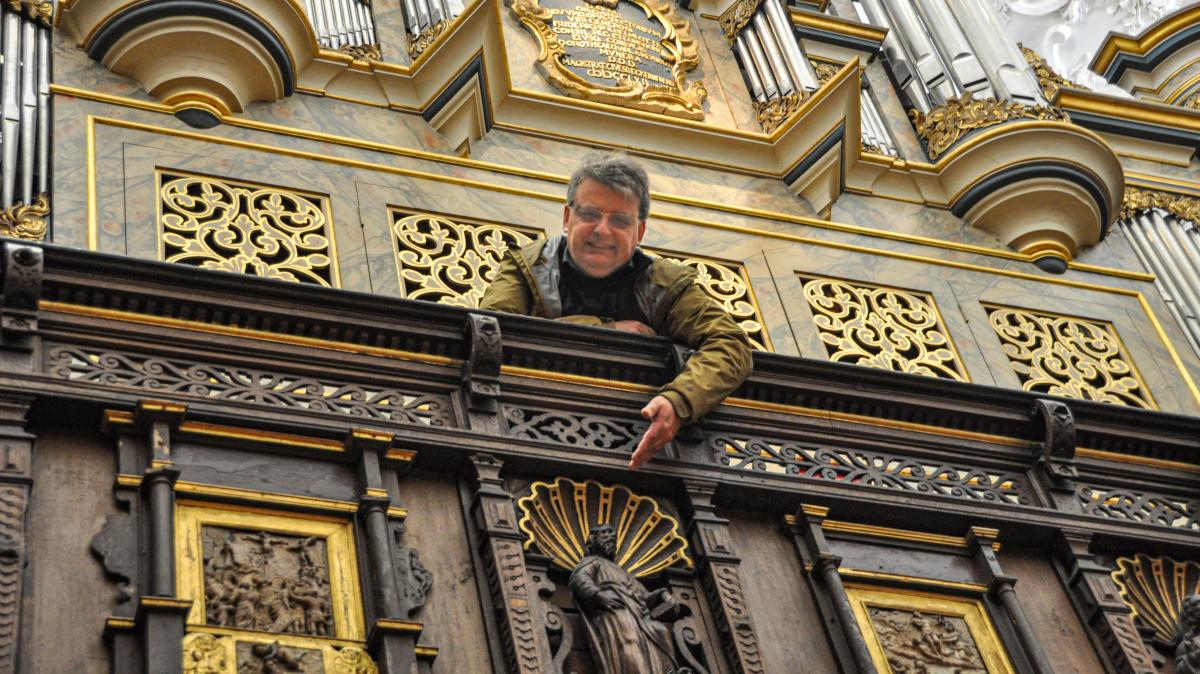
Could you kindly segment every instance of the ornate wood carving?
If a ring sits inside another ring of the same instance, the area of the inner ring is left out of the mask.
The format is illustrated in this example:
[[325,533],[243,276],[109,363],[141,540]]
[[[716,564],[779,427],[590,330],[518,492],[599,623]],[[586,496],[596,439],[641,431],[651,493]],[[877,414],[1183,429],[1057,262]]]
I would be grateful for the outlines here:
[[941,464],[935,461],[868,451],[808,447],[789,440],[739,436],[719,432],[711,437],[710,446],[717,460],[727,466],[749,470],[789,474],[800,477],[859,484],[888,489],[936,494],[949,497],[1008,504],[1029,504],[1035,501],[1024,476],[1016,473],[1000,473],[971,467]]
[[829,278],[804,278],[803,283],[804,295],[814,315],[814,320],[831,361],[841,362],[967,382],[966,372],[932,297],[924,293]]
[[971,131],[1021,119],[1069,121],[1066,114],[1055,108],[1043,106],[1029,106],[1009,101],[1002,101],[994,98],[976,99],[968,90],[961,97],[949,99],[946,103],[925,114],[913,109],[909,113],[918,134],[925,142],[930,159],[935,160]]
[[478,484],[471,510],[476,525],[483,534],[480,551],[486,571],[488,585],[500,619],[501,638],[510,671],[520,674],[544,674],[552,661],[547,640],[538,633],[532,602],[534,589],[531,585],[525,563],[515,509],[511,496],[504,489],[499,474],[503,462],[491,455],[477,454],[470,457]]
[[949,671],[965,674],[984,674],[987,670],[981,654],[970,633],[965,620],[961,617],[936,614],[925,614],[919,611],[869,607],[868,614],[893,672],[926,672]]
[[164,261],[330,287],[340,286],[328,197],[293,190],[264,186],[230,180],[159,171],[159,186],[161,237],[161,257]]
[[53,376],[74,381],[221,400],[236,401],[278,407],[344,414],[349,416],[434,426],[450,426],[449,402],[446,397],[405,391],[387,387],[351,383],[220,363],[176,360],[131,352],[114,351],[82,346],[54,345],[47,348],[47,372]]
[[1058,315],[1010,307],[984,305],[989,321],[1025,390],[1084,400],[1091,400],[1156,410],[1154,402],[1113,327],[1109,322]]
[[1200,529],[1200,500],[1081,483],[1076,489],[1076,495],[1085,514],[1106,518],[1137,521],[1149,524],[1196,531]]
[[299,674],[325,674],[322,652],[317,649],[282,646],[277,642],[264,643],[238,642],[236,646],[236,662],[238,674],[281,674],[285,672]]
[[[0,236],[10,237],[35,241],[41,241],[45,239],[48,232],[48,217],[50,213],[50,205],[48,193],[40,193],[31,204],[25,204],[19,201],[6,208],[0,210]],[[46,1],[45,6],[50,8],[50,3]]]
[[1141,211],[1153,208],[1161,209],[1180,219],[1195,222],[1200,222],[1200,199],[1188,195],[1136,187],[1127,185],[1123,196],[1121,218],[1129,218]]
[[773,351],[772,346],[763,324],[763,320],[745,268],[741,263],[713,258],[645,247],[646,252],[671,260],[695,270],[697,274],[696,284],[729,314],[747,334],[752,348],[764,351]]
[[321,636],[334,636],[326,541],[316,537],[307,538],[260,531],[253,532],[206,525],[201,528],[204,560],[205,617],[208,625],[282,633]]
[[1032,413],[1034,420],[1041,420],[1043,425],[1043,452],[1038,461],[1054,485],[1069,487],[1070,483],[1078,474],[1074,464],[1076,441],[1074,418],[1069,406],[1065,403],[1046,399],[1039,399],[1034,402]]
[[43,251],[37,247],[3,242],[3,293],[0,297],[0,345],[12,348],[27,350],[32,348],[34,336],[38,328],[38,304],[41,296],[43,269]]
[[1200,674],[1200,594],[1190,594],[1182,604],[1180,613],[1179,630],[1180,641],[1175,654],[1175,674]]
[[580,447],[633,451],[649,424],[640,421],[624,420],[608,416],[592,415],[567,411],[540,410],[525,406],[503,405],[504,416],[508,435],[517,438],[557,442]]
[[426,598],[433,585],[433,574],[421,563],[417,549],[404,546],[404,525],[398,522],[392,524],[392,564],[405,613],[410,616],[415,611],[425,604]]
[[1165,647],[1178,643],[1184,604],[1188,597],[1200,593],[1200,563],[1189,561],[1180,562],[1168,557],[1153,557],[1138,552],[1132,557],[1120,557],[1116,559],[1117,567],[1110,576],[1119,588],[1120,597],[1131,610],[1136,621],[1152,629],[1154,641]]

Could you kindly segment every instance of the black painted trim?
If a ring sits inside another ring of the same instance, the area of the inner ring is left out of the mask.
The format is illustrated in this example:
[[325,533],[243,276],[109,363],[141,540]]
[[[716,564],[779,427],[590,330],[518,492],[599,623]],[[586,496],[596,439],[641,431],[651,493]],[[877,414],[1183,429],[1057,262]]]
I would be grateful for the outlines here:
[[1180,49],[1195,41],[1200,39],[1200,24],[1194,24],[1175,34],[1145,54],[1140,56],[1124,52],[1118,53],[1104,73],[1104,77],[1111,83],[1116,83],[1128,69],[1132,68],[1141,71],[1151,71],[1166,59]]
[[1009,185],[1026,180],[1042,178],[1057,178],[1067,180],[1085,189],[1093,199],[1099,208],[1101,216],[1101,229],[1100,240],[1104,239],[1108,231],[1109,209],[1104,188],[1095,177],[1069,164],[1051,161],[1035,161],[999,171],[988,176],[974,185],[957,201],[951,207],[951,213],[957,217],[961,218],[986,196]]
[[801,26],[794,26],[794,31],[797,37],[827,44],[839,46],[872,54],[878,52],[882,46],[882,42],[877,42],[870,40],[848,36],[843,34]]
[[845,127],[844,123],[827,137],[815,148],[806,155],[804,159],[789,171],[784,177],[784,182],[789,185],[797,180],[829,151],[843,140]]
[[120,12],[106,22],[99,30],[87,49],[88,56],[97,61],[101,61],[116,42],[131,31],[155,20],[179,16],[199,16],[225,22],[245,32],[261,44],[268,52],[279,68],[284,85],[285,97],[294,94],[296,73],[286,48],[272,30],[257,18],[243,10],[233,6],[205,0],[156,0]]
[[489,131],[493,128],[493,121],[487,87],[485,86],[482,62],[482,54],[478,54],[455,78],[421,114],[423,119],[428,122],[434,118],[464,86],[468,85],[473,79],[478,79],[478,84],[482,98],[482,105],[484,117],[485,129]]
[[1193,147],[1200,150],[1200,133],[1190,131],[1176,127],[1171,127],[1067,109],[1072,122],[1095,131],[1128,137]]

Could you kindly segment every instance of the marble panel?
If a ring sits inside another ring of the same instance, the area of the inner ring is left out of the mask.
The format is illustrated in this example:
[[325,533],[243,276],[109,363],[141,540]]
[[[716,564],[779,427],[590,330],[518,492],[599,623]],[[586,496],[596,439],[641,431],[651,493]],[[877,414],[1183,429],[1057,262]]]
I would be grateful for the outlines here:
[[408,65],[412,62],[407,51],[407,31],[404,23],[403,12],[401,6],[402,0],[373,0],[371,4],[377,39],[384,62],[401,65]]
[[693,28],[701,48],[701,59],[707,59],[708,68],[718,76],[721,89],[709,91],[710,105],[717,105],[715,100],[718,96],[723,99],[723,104],[729,111],[732,127],[747,131],[758,132],[762,130],[755,117],[752,98],[733,50],[724,37],[724,33],[717,21],[698,14],[693,16]]
[[1188,166],[1181,166],[1125,155],[1118,155],[1123,168],[1130,171],[1184,180],[1194,182],[1200,181],[1200,157],[1193,155]]

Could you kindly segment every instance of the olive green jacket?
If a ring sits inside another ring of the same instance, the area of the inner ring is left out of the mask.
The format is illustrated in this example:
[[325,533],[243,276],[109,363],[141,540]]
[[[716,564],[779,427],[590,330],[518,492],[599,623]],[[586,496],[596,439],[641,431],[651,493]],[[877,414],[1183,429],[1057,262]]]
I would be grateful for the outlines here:
[[[752,368],[752,357],[747,336],[727,312],[712,300],[695,284],[696,274],[689,268],[667,260],[656,259],[636,281],[635,290],[639,307],[654,331],[695,350],[681,373],[660,390],[683,420],[695,420],[717,406],[749,376]],[[548,318],[595,326],[610,326],[613,321],[591,316],[563,316],[559,290],[559,250],[565,243],[565,236],[536,241],[506,255],[492,283],[481,300],[479,308]]]

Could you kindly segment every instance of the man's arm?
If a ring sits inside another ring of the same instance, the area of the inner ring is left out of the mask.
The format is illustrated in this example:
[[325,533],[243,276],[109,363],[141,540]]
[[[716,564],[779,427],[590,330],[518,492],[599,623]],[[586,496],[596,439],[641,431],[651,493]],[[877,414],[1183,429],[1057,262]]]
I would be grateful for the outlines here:
[[532,294],[521,271],[518,267],[514,251],[509,251],[504,257],[492,281],[480,301],[479,308],[489,310],[519,314],[530,315],[532,311]]
[[635,469],[652,459],[663,446],[672,439],[684,423],[696,420],[717,406],[748,377],[752,369],[752,357],[747,336],[727,312],[707,296],[700,287],[694,284],[689,274],[687,286],[666,313],[661,326],[665,334],[695,350],[681,373],[661,390],[642,411],[642,416],[652,422],[631,458],[629,468]]

